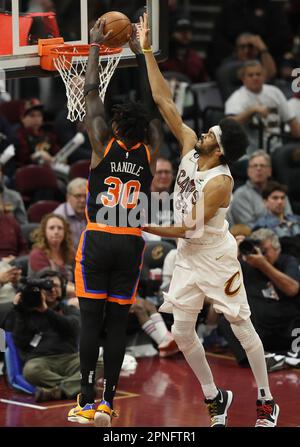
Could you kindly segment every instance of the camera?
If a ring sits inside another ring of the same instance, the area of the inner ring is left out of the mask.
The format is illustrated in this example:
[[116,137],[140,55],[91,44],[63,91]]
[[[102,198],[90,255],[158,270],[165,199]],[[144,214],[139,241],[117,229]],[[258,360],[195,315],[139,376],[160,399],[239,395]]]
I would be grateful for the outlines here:
[[259,243],[256,241],[250,238],[245,238],[239,245],[239,251],[242,255],[246,256],[254,254],[257,254],[257,252],[256,248],[259,248]]
[[50,279],[37,279],[28,277],[26,278],[21,278],[18,291],[21,293],[21,303],[25,308],[30,309],[37,307],[41,304],[41,290],[45,290],[48,291],[52,290],[53,286],[53,281]]

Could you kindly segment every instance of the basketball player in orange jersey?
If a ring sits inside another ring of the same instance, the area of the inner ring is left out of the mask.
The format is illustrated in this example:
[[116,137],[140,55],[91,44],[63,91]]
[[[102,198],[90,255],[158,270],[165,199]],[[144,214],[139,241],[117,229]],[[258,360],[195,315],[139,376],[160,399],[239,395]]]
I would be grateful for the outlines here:
[[[159,121],[154,114],[157,110],[152,98],[144,57],[142,53],[136,55],[143,85],[144,105],[131,102],[114,106],[112,112],[112,120],[108,124],[103,104],[99,97],[99,46],[109,38],[110,32],[104,35],[103,31],[105,20],[98,20],[90,33],[91,42],[84,88],[86,107],[86,116],[85,121],[93,152],[91,161],[86,208],[87,226],[81,237],[76,257],[76,268],[75,272],[76,294],[79,299],[81,318],[80,353],[81,371],[81,392],[78,397],[77,406],[68,413],[68,421],[86,423],[94,422],[96,426],[111,426],[111,418],[116,414],[113,410],[113,401],[125,352],[127,320],[130,306],[135,300],[142,261],[144,246],[140,224],[133,225],[130,213],[139,205],[142,194],[148,195],[155,169],[160,136]],[[103,399],[98,406],[94,404],[95,394],[94,382],[96,363],[99,351],[99,335],[105,331],[104,352],[104,384]],[[136,53],[140,42],[134,36],[129,43]]]
[[174,104],[169,88],[160,71],[151,49],[149,37],[148,18],[145,14],[141,21],[140,43],[146,58],[149,79],[153,96],[162,116],[181,146],[181,160],[175,185],[174,210],[176,223],[173,227],[145,228],[146,231],[165,237],[179,237],[176,265],[170,287],[160,311],[173,313],[174,317],[172,332],[176,342],[201,385],[211,420],[211,427],[225,427],[227,420],[227,413],[233,398],[232,391],[220,389],[216,386],[201,343],[195,330],[198,314],[202,309],[205,296],[209,299],[218,313],[223,313],[230,323],[233,331],[245,350],[258,387],[257,412],[256,427],[275,427],[280,409],[274,401],[270,391],[262,343],[250,320],[250,311],[243,282],[241,268],[237,258],[237,246],[235,240],[228,230],[228,224],[225,219],[232,195],[233,181],[228,164],[237,160],[244,154],[247,146],[247,138],[241,126],[232,119],[225,119],[198,138],[194,131],[184,124]]

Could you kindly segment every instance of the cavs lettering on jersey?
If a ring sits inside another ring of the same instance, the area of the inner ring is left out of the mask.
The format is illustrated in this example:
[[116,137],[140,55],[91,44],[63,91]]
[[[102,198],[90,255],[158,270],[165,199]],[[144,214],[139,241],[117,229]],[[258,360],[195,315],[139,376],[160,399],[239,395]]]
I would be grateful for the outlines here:
[[[135,224],[132,219],[129,218],[130,212],[140,205],[141,197],[149,196],[150,186],[153,178],[151,173],[149,164],[150,160],[150,153],[148,148],[144,143],[139,143],[128,149],[123,142],[112,138],[106,148],[103,159],[95,169],[91,169],[89,178],[87,202],[87,207],[86,211],[87,215],[88,225],[95,224],[105,225],[109,227],[136,228],[140,227],[140,223]],[[140,220],[138,215],[136,221]]]
[[[208,182],[217,176],[224,175],[232,178],[228,165],[220,165],[205,171],[199,171],[198,167],[199,155],[194,149],[185,155],[182,159],[179,167],[174,189],[174,214],[176,223],[181,223],[192,210],[197,201],[205,199],[202,192]],[[226,220],[226,214],[229,208],[219,208],[215,215],[204,226],[201,226],[192,233],[190,233],[190,240],[184,241],[188,243],[214,244],[221,234],[222,238],[228,230],[228,224]],[[204,215],[200,214],[201,218]]]

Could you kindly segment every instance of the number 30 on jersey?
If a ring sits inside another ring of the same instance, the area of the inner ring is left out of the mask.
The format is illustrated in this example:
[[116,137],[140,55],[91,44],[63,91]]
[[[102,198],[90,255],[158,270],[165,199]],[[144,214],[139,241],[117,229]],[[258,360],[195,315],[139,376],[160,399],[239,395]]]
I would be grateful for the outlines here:
[[119,178],[115,177],[107,177],[104,183],[109,187],[107,193],[101,195],[101,202],[103,206],[113,208],[119,204],[125,209],[132,209],[137,206],[141,185],[139,181],[135,180],[131,180],[124,184]]

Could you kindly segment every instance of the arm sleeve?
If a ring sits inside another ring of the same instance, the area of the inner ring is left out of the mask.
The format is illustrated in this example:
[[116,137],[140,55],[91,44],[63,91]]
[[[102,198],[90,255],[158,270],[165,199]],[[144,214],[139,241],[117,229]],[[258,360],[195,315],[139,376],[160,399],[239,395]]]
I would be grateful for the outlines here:
[[29,328],[28,323],[29,320],[28,315],[23,309],[22,306],[18,305],[19,306],[15,306],[15,317],[12,331],[13,335],[13,340],[17,347],[24,350],[29,348],[30,341],[31,341],[35,333],[35,331]]
[[282,269],[282,272],[296,281],[300,283],[300,278],[299,265],[297,259],[292,256],[286,256],[285,262]]
[[79,315],[76,309],[64,309],[64,314],[61,314],[48,308],[45,313],[47,317],[49,322],[52,326],[58,332],[62,334],[69,335],[73,335],[75,336],[79,334],[80,325],[79,320]]

